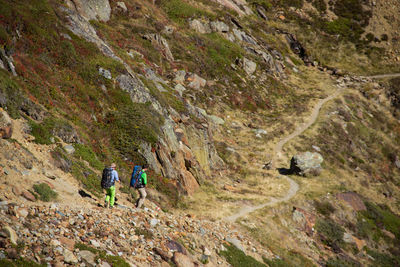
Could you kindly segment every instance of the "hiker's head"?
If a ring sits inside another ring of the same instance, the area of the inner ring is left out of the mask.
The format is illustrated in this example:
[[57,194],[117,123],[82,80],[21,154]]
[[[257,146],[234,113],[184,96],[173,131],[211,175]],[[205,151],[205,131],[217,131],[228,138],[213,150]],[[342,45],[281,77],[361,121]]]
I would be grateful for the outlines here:
[[142,170],[145,170],[145,172],[148,168],[148,164],[144,164],[143,166],[142,164]]
[[113,169],[115,169],[116,168],[116,164],[114,163],[112,163],[110,167]]

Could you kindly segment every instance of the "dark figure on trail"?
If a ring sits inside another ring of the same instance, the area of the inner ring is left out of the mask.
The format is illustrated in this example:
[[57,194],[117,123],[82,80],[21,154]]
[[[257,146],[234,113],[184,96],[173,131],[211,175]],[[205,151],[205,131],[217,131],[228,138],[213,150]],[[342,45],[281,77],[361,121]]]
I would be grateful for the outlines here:
[[145,188],[147,184],[147,175],[146,171],[148,170],[148,166],[149,165],[145,164],[142,166],[135,166],[132,175],[130,186],[138,190],[140,195],[136,202],[136,206],[137,208],[141,208],[147,195]]

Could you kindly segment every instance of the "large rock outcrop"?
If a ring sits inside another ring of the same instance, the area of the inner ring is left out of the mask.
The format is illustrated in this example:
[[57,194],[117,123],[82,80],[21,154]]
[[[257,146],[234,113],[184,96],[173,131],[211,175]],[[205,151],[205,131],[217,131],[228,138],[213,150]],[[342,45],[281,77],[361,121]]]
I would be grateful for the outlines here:
[[292,157],[291,162],[290,169],[292,173],[295,173],[299,175],[306,176],[316,176],[320,174],[322,170],[321,163],[323,162],[323,158],[322,155],[316,152],[307,152],[309,151],[302,153],[296,155]]
[[110,18],[111,13],[111,9],[110,4],[108,0],[67,0],[66,2],[69,7],[76,10],[79,14],[87,20],[95,20],[108,21]]

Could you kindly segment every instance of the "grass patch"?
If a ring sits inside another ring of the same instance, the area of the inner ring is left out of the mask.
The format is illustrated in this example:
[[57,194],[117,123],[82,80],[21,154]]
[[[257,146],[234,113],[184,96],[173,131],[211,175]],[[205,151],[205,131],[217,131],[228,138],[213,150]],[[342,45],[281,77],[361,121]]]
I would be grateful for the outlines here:
[[22,259],[24,258],[20,258],[15,260],[1,259],[0,262],[0,267],[45,267],[48,265],[46,264],[40,264],[33,261]]
[[53,191],[48,184],[44,183],[39,183],[41,184],[37,184],[33,185],[33,188],[35,192],[39,195],[39,199],[43,201],[47,202],[51,201],[56,200],[58,195],[57,192]]
[[85,160],[94,168],[98,170],[102,170],[104,168],[104,164],[100,161],[98,159],[96,155],[90,147],[82,144],[74,144],[74,146],[75,150],[74,155],[76,158]]
[[369,219],[373,221],[375,225],[382,229],[392,232],[397,238],[400,238],[400,217],[393,213],[388,206],[384,205],[377,205],[370,202],[366,202],[367,211],[361,211],[362,215]]
[[266,265],[258,261],[252,257],[247,255],[242,251],[237,248],[232,244],[228,244],[230,245],[225,245],[226,249],[225,251],[220,251],[220,255],[225,257],[228,263],[229,263],[234,267],[266,267]]
[[318,201],[314,201],[314,205],[318,213],[319,213],[325,216],[329,217],[329,215],[333,213],[335,210],[335,209],[332,204],[327,201],[320,202]]
[[122,155],[132,160],[137,159],[137,152],[142,141],[147,142],[153,145],[157,142],[160,131],[160,127],[163,123],[163,119],[157,112],[153,110],[150,103],[141,104],[141,103],[130,104],[130,105],[123,107],[116,111],[111,112],[108,117],[108,126],[113,136],[112,142]]
[[20,112],[19,114],[20,107],[23,101],[23,98],[20,92],[19,87],[15,81],[11,78],[9,73],[4,70],[0,69],[0,95],[1,95],[6,98],[5,108],[10,116],[14,119],[16,119],[20,117]]
[[389,267],[396,266],[400,266],[400,257],[391,255],[389,254],[383,253],[370,249],[367,248],[367,254],[371,256],[373,258],[374,266]]
[[101,187],[101,177],[87,168],[82,162],[78,161],[74,161],[72,164],[71,169],[72,175],[79,181],[83,184],[85,188],[98,197],[103,193],[103,189]]
[[324,243],[330,246],[338,245],[339,246],[343,245],[343,238],[342,240],[345,231],[342,227],[332,220],[330,219],[318,219],[315,225],[315,228],[321,236]]
[[58,134],[60,136],[66,134],[72,134],[74,130],[72,126],[65,120],[51,117],[47,117],[43,122],[39,123],[29,119],[29,124],[31,128],[31,133],[35,138],[35,142],[39,144],[44,144],[48,145],[52,144],[51,138]]
[[95,260],[101,259],[102,261],[106,261],[114,267],[128,267],[130,266],[123,258],[119,256],[115,256],[107,255],[105,251],[102,251],[94,248],[82,243],[76,243],[74,247],[82,251],[85,250],[89,251],[95,254],[96,256]]
[[179,24],[183,26],[189,18],[207,17],[212,18],[213,16],[214,15],[202,9],[197,8],[186,2],[182,0],[164,0],[161,4],[162,9],[164,10],[170,19]]

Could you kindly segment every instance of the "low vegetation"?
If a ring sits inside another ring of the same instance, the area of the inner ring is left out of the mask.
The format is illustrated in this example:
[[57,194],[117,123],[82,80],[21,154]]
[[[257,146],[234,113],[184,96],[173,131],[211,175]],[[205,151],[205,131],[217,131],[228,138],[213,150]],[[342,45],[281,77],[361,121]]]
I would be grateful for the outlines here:
[[227,244],[229,245],[225,245],[226,250],[224,250],[220,251],[220,255],[225,257],[228,262],[229,263],[234,267],[265,267],[266,265],[258,261],[252,257],[247,255],[242,251],[236,247],[232,244]]
[[53,190],[50,187],[47,183],[42,183],[38,184],[32,185],[35,192],[39,195],[39,199],[46,202],[53,201],[57,199],[58,193]]
[[318,219],[315,225],[315,228],[321,236],[321,241],[330,246],[339,246],[343,245],[343,235],[345,231],[343,228],[334,221],[330,219],[326,218],[327,219]]
[[83,243],[75,243],[75,248],[80,250],[82,251],[86,250],[91,252],[95,254],[96,256],[95,260],[100,259],[107,262],[113,266],[116,267],[128,267],[131,265],[125,261],[122,257],[118,256],[109,255],[104,251],[96,249],[87,245]]

